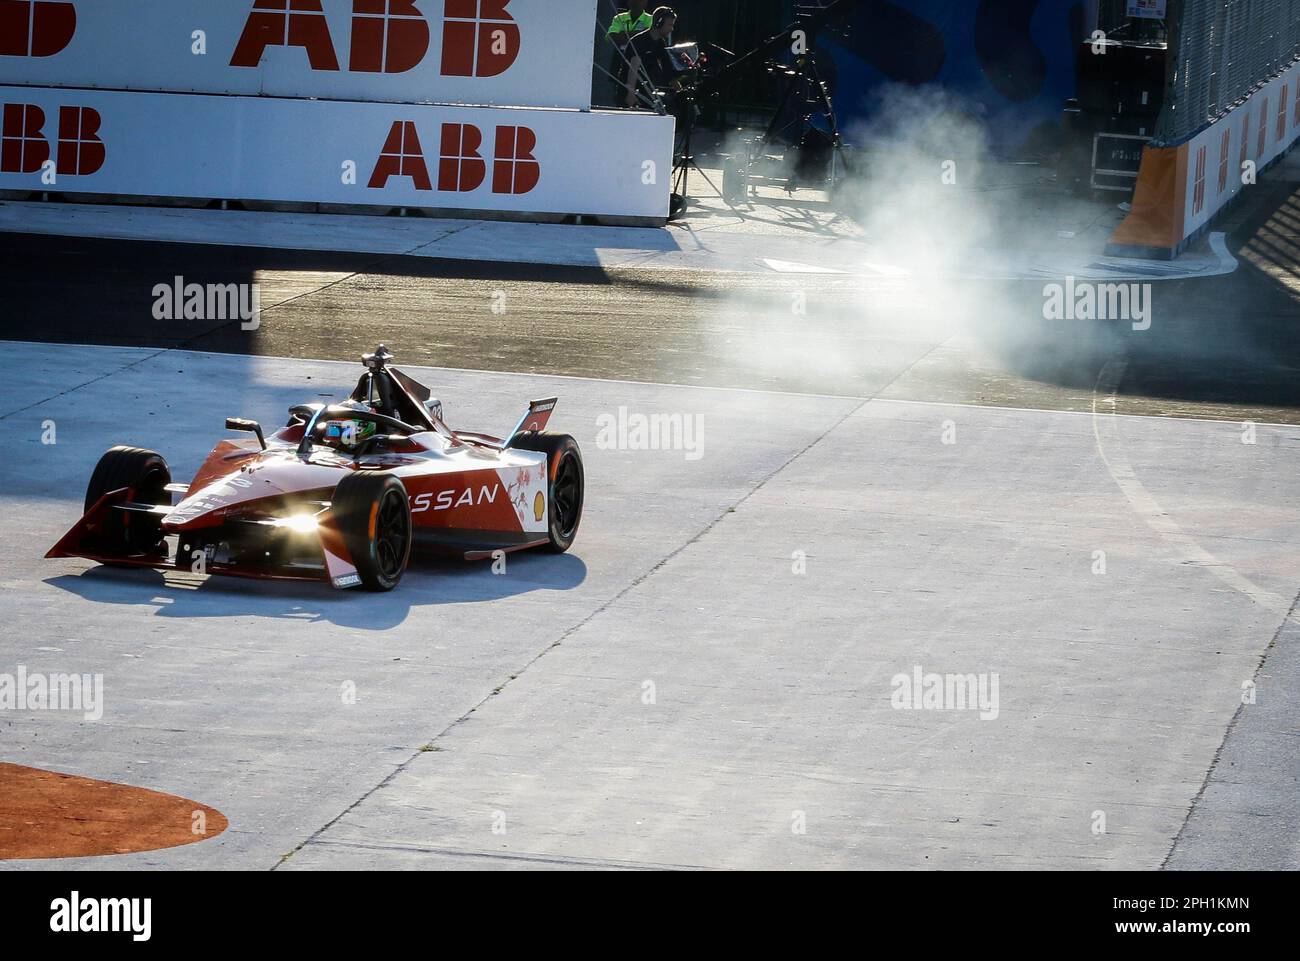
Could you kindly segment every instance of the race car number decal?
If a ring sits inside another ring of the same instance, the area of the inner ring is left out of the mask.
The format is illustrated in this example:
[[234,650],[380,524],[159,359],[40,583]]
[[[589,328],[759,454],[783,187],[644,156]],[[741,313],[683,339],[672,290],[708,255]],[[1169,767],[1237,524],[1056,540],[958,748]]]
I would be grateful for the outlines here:
[[164,523],[174,524],[181,523],[205,513],[215,511],[223,507],[240,491],[252,488],[253,482],[245,478],[230,477],[205,489],[194,496],[186,498],[171,511],[164,519]]

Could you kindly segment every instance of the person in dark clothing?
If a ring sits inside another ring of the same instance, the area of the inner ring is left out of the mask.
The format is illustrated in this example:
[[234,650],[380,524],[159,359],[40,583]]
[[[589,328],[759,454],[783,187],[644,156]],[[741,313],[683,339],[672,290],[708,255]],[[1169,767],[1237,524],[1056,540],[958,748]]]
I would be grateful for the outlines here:
[[642,72],[648,77],[650,88],[661,88],[668,85],[674,78],[675,71],[667,47],[677,20],[676,14],[671,7],[662,6],[653,11],[651,28],[633,37],[626,50],[630,63],[625,89],[625,106],[632,108],[637,106],[639,82],[643,85]]

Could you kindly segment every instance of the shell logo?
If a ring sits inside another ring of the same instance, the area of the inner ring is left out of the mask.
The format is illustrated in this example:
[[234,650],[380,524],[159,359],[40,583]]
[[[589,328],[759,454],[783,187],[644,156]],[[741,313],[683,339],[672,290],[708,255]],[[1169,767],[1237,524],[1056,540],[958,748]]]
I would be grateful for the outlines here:
[[540,491],[535,495],[534,506],[535,520],[539,522],[542,521],[545,511],[545,500],[543,495]]

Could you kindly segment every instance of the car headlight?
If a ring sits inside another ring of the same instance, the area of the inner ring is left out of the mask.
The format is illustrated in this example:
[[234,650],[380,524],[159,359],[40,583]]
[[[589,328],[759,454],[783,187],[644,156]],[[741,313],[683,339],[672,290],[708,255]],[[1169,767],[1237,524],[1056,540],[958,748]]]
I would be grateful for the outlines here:
[[273,520],[274,526],[287,529],[295,533],[306,534],[317,532],[318,524],[317,518],[310,514],[301,514]]

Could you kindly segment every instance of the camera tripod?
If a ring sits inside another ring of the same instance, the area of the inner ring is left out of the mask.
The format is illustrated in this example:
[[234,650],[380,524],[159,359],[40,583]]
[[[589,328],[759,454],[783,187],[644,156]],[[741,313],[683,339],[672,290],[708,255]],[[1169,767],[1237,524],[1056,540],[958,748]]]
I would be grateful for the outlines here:
[[[769,125],[760,139],[751,145],[743,162],[729,164],[724,171],[724,198],[730,202],[742,200],[755,188],[755,181],[776,182],[771,178],[755,175],[754,168],[775,141],[780,140],[795,150],[798,159],[783,186],[792,194],[806,178],[808,170],[816,166],[823,151],[829,154],[828,169],[824,178],[832,194],[849,168],[843,154],[843,142],[829,90],[819,71],[815,55],[809,52],[798,57],[792,67],[769,63],[769,72],[779,73],[787,77],[787,87]],[[817,115],[825,122],[825,130],[812,121]],[[796,104],[799,108],[792,118],[787,118]],[[797,126],[798,136],[790,137],[790,131]]]
[[675,152],[672,191],[670,199],[670,219],[681,215],[689,203],[689,175],[692,167],[716,193],[722,196],[722,192],[698,164],[692,150],[693,134],[699,112],[693,91],[687,90],[678,95],[678,102],[682,110],[678,118],[684,129],[681,139],[680,151]]

